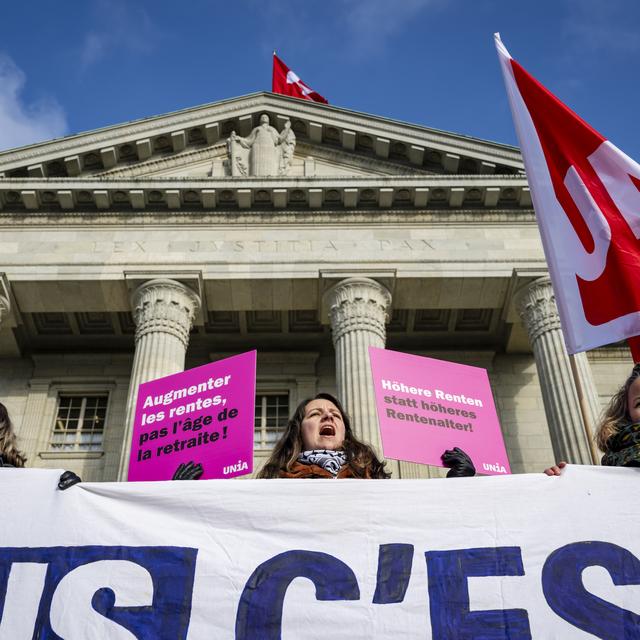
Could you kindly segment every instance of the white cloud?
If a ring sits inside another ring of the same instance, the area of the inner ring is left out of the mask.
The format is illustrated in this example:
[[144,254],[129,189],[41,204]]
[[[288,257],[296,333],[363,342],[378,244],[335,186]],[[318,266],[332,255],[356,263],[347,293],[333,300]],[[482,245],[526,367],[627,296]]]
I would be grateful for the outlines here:
[[161,34],[146,11],[142,8],[129,5],[125,2],[119,2],[112,0],[97,0],[94,5],[95,21],[99,26],[86,34],[82,43],[79,58],[80,70],[84,71],[92,65],[107,57],[113,50],[124,50],[130,53],[147,53],[153,50],[157,41]]
[[0,149],[6,149],[29,144],[63,135],[67,132],[66,118],[62,107],[53,99],[44,99],[28,104],[20,96],[26,82],[26,76],[16,65],[10,57],[4,54],[0,54]]

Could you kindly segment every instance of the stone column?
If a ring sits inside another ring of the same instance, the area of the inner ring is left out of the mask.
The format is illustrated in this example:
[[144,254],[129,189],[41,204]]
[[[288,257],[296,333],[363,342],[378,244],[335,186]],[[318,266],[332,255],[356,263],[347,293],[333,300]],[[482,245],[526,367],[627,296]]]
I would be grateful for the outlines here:
[[385,327],[391,302],[391,294],[385,287],[374,280],[362,277],[343,279],[328,292],[329,311],[336,358],[336,371],[338,394],[352,420],[354,431],[358,438],[372,445],[380,456],[382,451],[368,351],[369,346],[384,348],[386,337]]
[[200,297],[189,288],[179,282],[168,279],[155,279],[146,282],[139,286],[132,295],[132,308],[136,326],[135,339],[135,351],[128,396],[123,450],[120,462],[119,479],[126,479],[129,460],[131,435],[139,385],[145,382],[183,371],[190,332],[195,315],[200,306]]
[[[544,406],[556,459],[573,463],[592,464],[588,440],[586,436],[568,354],[565,346],[551,282],[548,277],[543,277],[526,286],[516,294],[516,306],[527,330],[532,348],[542,391]],[[586,354],[580,353],[575,356],[581,383],[588,402],[593,427],[599,411],[599,401]]]

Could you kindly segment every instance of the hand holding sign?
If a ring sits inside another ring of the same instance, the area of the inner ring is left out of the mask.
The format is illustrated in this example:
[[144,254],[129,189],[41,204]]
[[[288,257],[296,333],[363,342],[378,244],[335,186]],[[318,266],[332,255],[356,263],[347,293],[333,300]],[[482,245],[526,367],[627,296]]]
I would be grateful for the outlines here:
[[202,464],[190,461],[185,463],[181,463],[176,470],[171,480],[197,480],[203,475],[203,468]]
[[251,472],[253,465],[253,438],[256,352],[252,351],[143,384],[139,387],[129,470],[129,480],[157,480],[231,477]]
[[486,371],[480,368],[371,347],[369,351],[384,453],[386,457],[431,465],[451,467],[448,477],[473,475],[475,460],[479,472],[485,474],[509,474],[510,470]]
[[446,477],[465,477],[474,476],[476,472],[475,467],[470,457],[462,450],[458,447],[454,447],[453,449],[445,451],[441,457],[443,464],[450,469]]

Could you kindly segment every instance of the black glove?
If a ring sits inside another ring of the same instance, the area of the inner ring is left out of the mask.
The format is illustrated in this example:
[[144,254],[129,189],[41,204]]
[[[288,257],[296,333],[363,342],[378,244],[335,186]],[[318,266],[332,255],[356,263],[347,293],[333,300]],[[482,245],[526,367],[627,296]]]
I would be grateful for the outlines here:
[[447,477],[468,477],[476,475],[476,470],[471,459],[464,451],[457,447],[455,447],[451,450],[447,450],[442,454],[441,458],[445,466],[450,468]]
[[71,471],[65,471],[60,477],[58,484],[58,488],[61,490],[65,490],[71,487],[76,484],[81,482],[81,479],[78,475]]
[[199,463],[195,464],[192,460],[188,462],[180,464],[173,475],[172,480],[197,480],[203,475],[203,466]]

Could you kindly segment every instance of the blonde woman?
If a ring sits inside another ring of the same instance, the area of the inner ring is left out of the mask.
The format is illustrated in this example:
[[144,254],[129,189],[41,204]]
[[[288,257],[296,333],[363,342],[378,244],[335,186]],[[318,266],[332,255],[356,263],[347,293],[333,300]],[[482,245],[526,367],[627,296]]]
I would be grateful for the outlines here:
[[[605,466],[640,467],[640,364],[636,364],[628,378],[611,399],[601,419],[596,432],[596,442],[600,450],[604,452],[601,463]],[[567,463],[563,461],[544,471],[548,475],[559,475]]]

